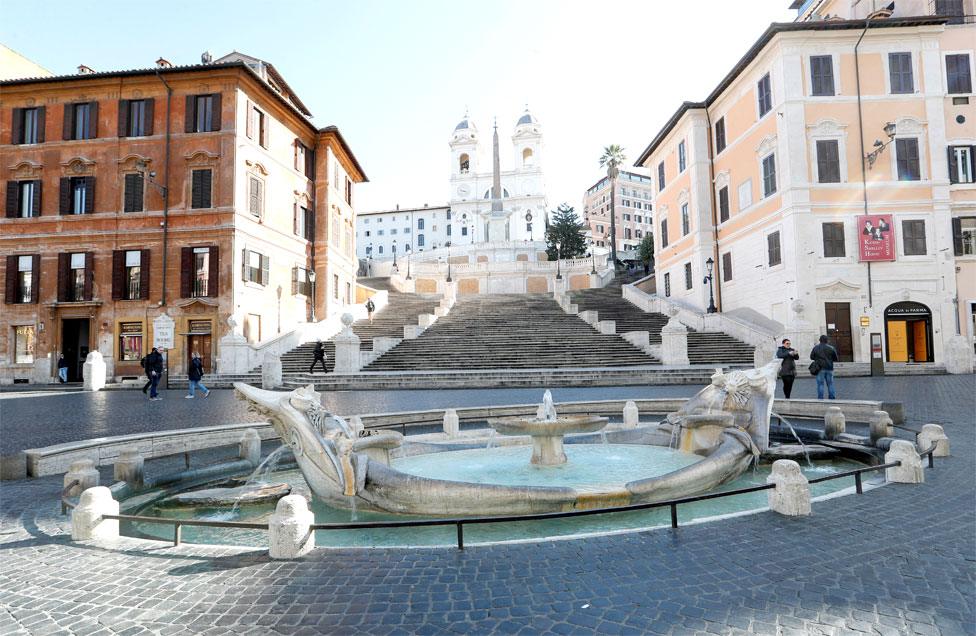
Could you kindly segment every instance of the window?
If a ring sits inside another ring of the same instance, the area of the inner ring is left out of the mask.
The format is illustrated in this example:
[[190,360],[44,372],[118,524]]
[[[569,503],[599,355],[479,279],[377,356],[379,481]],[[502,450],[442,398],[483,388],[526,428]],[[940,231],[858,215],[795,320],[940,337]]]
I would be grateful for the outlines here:
[[119,100],[118,127],[118,137],[134,137],[151,136],[153,132],[153,113],[154,99],[140,99],[138,100]]
[[67,255],[68,271],[66,272],[67,278],[66,285],[67,296],[66,301],[78,301],[87,300],[86,287],[86,253],[73,253]]
[[143,332],[142,323],[136,322],[124,322],[119,324],[119,360],[124,361],[138,361],[142,359]]
[[389,234],[391,235],[395,235],[398,233],[398,229],[394,228],[392,228],[389,230]]
[[197,247],[192,249],[192,282],[191,297],[205,297],[209,296],[210,259],[211,247]]
[[758,102],[759,116],[762,117],[770,111],[772,107],[772,98],[770,77],[768,73],[759,80],[757,87],[757,98]]
[[630,240],[628,239],[632,239],[632,232],[631,228],[625,228],[624,235],[625,233],[624,238]]
[[13,108],[12,127],[12,144],[30,144],[43,143],[45,139],[45,107],[34,107],[32,108]]
[[686,169],[686,150],[685,141],[682,140],[678,146],[678,155],[679,173],[682,172]]
[[212,169],[197,169],[192,171],[191,188],[191,208],[198,209],[212,207]]
[[720,219],[720,223],[723,222],[728,221],[730,217],[729,194],[728,186],[724,186],[718,190],[718,202]]
[[895,148],[898,180],[903,181],[917,181],[921,179],[920,170],[918,138],[901,138],[895,140]]
[[665,297],[670,297],[671,291],[670,272],[664,274],[664,279]]
[[41,190],[42,182],[38,180],[27,180],[23,181],[7,181],[6,218],[28,218],[40,216],[41,210]]
[[220,115],[221,111],[221,94],[204,94],[202,95],[187,95],[186,102],[185,132],[194,133],[219,131],[221,127]]
[[25,326],[14,326],[14,364],[31,364],[34,362],[35,342],[35,329],[33,325]]
[[658,190],[662,192],[665,187],[665,166],[663,161],[658,164]]
[[459,172],[463,174],[468,172],[470,167],[470,159],[468,154],[464,153],[459,156]]
[[724,117],[717,119],[715,126],[715,138],[716,154],[720,153],[726,148],[726,134]]
[[417,221],[417,229],[420,230],[424,230],[424,219],[420,217]]
[[828,55],[823,55],[819,56],[811,56],[810,60],[811,78],[811,91],[813,96],[831,96],[835,95],[832,56]]
[[265,148],[269,147],[268,134],[268,126],[267,115],[249,102],[249,108],[248,117],[246,123],[246,136],[252,140],[256,139],[261,146]]
[[243,263],[243,280],[246,282],[252,282],[264,286],[268,285],[269,279],[269,257],[254,251],[245,249]]
[[346,176],[345,183],[345,200],[347,204],[352,205],[352,181]]
[[467,236],[468,234],[468,227],[463,225],[462,224],[461,231],[461,236]]
[[63,127],[63,140],[85,140],[97,137],[97,102],[82,102],[82,103],[65,104]]
[[972,93],[972,83],[969,58],[969,54],[952,54],[945,56],[947,87],[947,93],[952,94],[967,94]]
[[946,16],[950,17],[947,24],[963,24],[965,20],[965,13],[963,5],[963,0],[935,0],[935,15]]
[[381,244],[378,248],[378,252],[379,254],[383,254],[383,247]]
[[748,179],[739,185],[737,192],[738,196],[738,208],[740,212],[749,207],[752,203],[751,179]]
[[424,247],[425,245],[425,239],[423,234],[418,234],[417,237],[417,246],[420,247]]
[[693,286],[692,269],[691,262],[684,264],[685,290],[691,290]]
[[667,246],[669,242],[668,235],[668,226],[667,219],[661,220],[661,247],[663,248]]
[[93,212],[95,177],[63,177],[60,182],[61,192],[60,211],[62,215],[79,215]]
[[732,271],[732,257],[731,252],[726,252],[721,256],[722,264],[722,280],[725,282],[731,281],[733,276]]
[[682,236],[687,235],[690,231],[690,222],[689,207],[688,203],[681,204],[681,214],[682,232]]
[[770,154],[762,159],[762,171],[763,197],[767,197],[775,193],[777,188],[776,179],[776,175],[775,154]]
[[249,204],[248,208],[251,215],[261,218],[264,210],[264,183],[258,177],[251,176],[249,180]]
[[[453,225],[449,224],[446,227],[446,236],[452,236],[452,226]],[[529,228],[528,228],[531,232],[531,224],[529,224]]]
[[818,180],[821,183],[837,183],[841,182],[840,173],[839,150],[839,142],[836,140],[817,140],[816,145]]
[[778,230],[767,235],[767,240],[768,262],[769,267],[780,265],[782,262],[780,240],[780,234]]
[[140,299],[143,295],[141,282],[142,278],[142,250],[131,250],[124,252],[124,290],[122,298],[128,300]]
[[40,259],[39,255],[24,255],[22,256],[8,256],[7,261],[7,303],[32,303],[38,301],[39,271]]
[[902,223],[902,229],[904,252],[905,256],[926,255],[927,253],[925,230],[925,224],[924,220],[904,220]]
[[124,176],[123,212],[135,212],[144,210],[144,180],[141,173],[129,173]]
[[623,214],[623,220],[626,221],[630,221],[631,219],[631,215],[629,214]]
[[888,53],[890,93],[895,94],[906,94],[914,92],[914,88],[912,64],[912,57],[911,53],[905,52]]
[[840,222],[828,222],[822,224],[823,246],[824,257],[846,257],[844,229],[844,223]]
[[[296,206],[295,217],[295,234],[309,241],[314,240],[314,214],[313,210],[305,207]],[[370,231],[366,230],[365,236],[370,236]]]
[[314,180],[315,176],[315,151],[307,147],[297,139],[295,141],[295,169],[309,179]]
[[333,274],[333,294],[334,300],[339,301],[339,289],[340,283],[338,274]]
[[955,256],[971,256],[976,255],[976,217],[958,217],[952,219],[952,225],[954,249]]
[[297,266],[292,269],[292,295],[300,295],[308,297],[311,297],[311,284],[309,276],[309,271],[305,268]]
[[948,168],[950,183],[975,183],[974,174],[976,174],[976,147],[970,146],[950,146],[948,149]]

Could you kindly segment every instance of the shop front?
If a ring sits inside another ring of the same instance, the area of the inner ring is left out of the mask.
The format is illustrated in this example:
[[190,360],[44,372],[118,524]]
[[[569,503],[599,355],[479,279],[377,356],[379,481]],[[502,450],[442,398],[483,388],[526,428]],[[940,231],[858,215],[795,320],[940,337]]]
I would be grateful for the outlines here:
[[933,332],[931,310],[925,305],[915,302],[906,301],[892,304],[887,307],[884,314],[887,351],[887,362],[911,362],[920,363],[933,361],[933,348],[932,344]]

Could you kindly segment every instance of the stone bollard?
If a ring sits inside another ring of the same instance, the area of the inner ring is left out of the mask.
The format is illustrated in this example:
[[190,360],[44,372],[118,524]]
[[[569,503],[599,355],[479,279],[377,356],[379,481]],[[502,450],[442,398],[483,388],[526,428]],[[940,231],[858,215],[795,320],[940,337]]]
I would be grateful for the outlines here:
[[893,424],[891,419],[887,412],[878,410],[873,412],[869,419],[870,433],[870,439],[873,445],[880,439],[884,437],[893,437]]
[[775,484],[775,488],[767,491],[768,495],[768,504],[771,510],[787,516],[805,516],[811,514],[811,498],[808,480],[801,472],[799,464],[795,461],[783,459],[774,462],[772,466],[772,472],[767,478],[767,483]]
[[142,486],[144,482],[144,458],[136,448],[126,448],[121,450],[117,459],[114,465],[113,476],[116,481],[123,481],[130,485],[137,488]]
[[923,452],[929,448],[934,442],[937,446],[933,452],[933,457],[946,457],[950,456],[949,441],[942,426],[935,424],[925,424],[916,439],[919,452]]
[[255,429],[250,428],[245,430],[239,443],[239,447],[238,454],[240,459],[248,461],[252,466],[257,467],[261,462],[261,438]]
[[262,388],[268,390],[274,389],[282,386],[282,362],[280,356],[269,354],[265,355],[262,361]]
[[76,496],[88,489],[99,485],[100,481],[100,474],[91,459],[82,459],[71,463],[68,471],[64,476],[63,486],[66,488],[76,479],[79,483],[66,492],[67,496]]
[[106,364],[101,353],[97,351],[89,352],[83,365],[83,386],[85,391],[97,391],[102,389],[106,383]]
[[335,349],[334,373],[358,373],[362,366],[362,358],[360,350],[360,337],[353,332],[352,325],[355,319],[351,314],[346,313],[341,316],[341,321],[344,326],[341,332],[334,337]]
[[886,480],[895,483],[906,483],[913,484],[924,483],[924,470],[921,458],[914,445],[910,441],[900,439],[892,441],[890,448],[884,457],[884,464],[898,461],[902,462],[900,466],[886,468]]
[[111,491],[107,487],[95,486],[86,490],[81,494],[78,506],[72,511],[71,524],[71,534],[72,540],[79,541],[95,539],[117,539],[119,535],[119,521],[102,519],[103,515],[118,515],[120,510],[119,503],[113,499]]
[[661,359],[663,364],[670,365],[686,366],[690,364],[687,342],[688,335],[687,327],[678,320],[676,312],[662,329],[662,338]]
[[457,437],[459,432],[459,417],[455,409],[449,409],[445,411],[443,418],[443,430],[446,435],[450,437]]
[[824,416],[825,430],[825,434],[826,438],[831,440],[836,439],[838,435],[844,434],[846,429],[846,418],[842,411],[839,407],[828,407]]
[[638,426],[639,418],[639,412],[638,408],[633,400],[628,400],[623,409],[623,421],[624,427],[630,428],[634,428]]
[[300,557],[311,551],[315,546],[314,532],[310,532],[310,527],[314,522],[314,515],[308,508],[307,502],[302,495],[287,495],[277,502],[276,509],[269,522],[269,551],[271,559],[292,559]]

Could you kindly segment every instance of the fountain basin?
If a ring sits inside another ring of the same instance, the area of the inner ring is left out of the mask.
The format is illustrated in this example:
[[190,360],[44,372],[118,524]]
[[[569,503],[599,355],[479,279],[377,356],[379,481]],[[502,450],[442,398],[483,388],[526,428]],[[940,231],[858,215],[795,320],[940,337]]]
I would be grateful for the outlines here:
[[187,506],[200,507],[245,505],[269,503],[273,503],[291,493],[291,486],[286,483],[276,483],[272,484],[253,484],[234,487],[221,487],[198,490],[176,494],[161,501],[158,505],[162,507],[183,507]]
[[551,466],[565,464],[567,460],[563,447],[564,435],[576,433],[592,433],[602,430],[609,422],[608,418],[588,415],[559,416],[552,419],[530,419],[522,417],[494,418],[488,420],[488,424],[500,434],[515,436],[532,436],[533,450],[530,461],[532,465]]

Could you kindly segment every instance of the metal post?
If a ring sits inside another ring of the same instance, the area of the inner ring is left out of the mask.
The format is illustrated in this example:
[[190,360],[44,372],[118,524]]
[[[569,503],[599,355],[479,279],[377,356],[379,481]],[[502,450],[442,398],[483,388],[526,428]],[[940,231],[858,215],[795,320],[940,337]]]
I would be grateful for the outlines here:
[[928,454],[928,467],[930,468],[934,468],[934,451],[933,451]]
[[182,524],[177,522],[174,526],[174,547],[178,547],[181,542],[181,534]]
[[855,485],[857,494],[863,494],[862,484],[862,480],[861,473],[857,472],[854,476],[855,476]]
[[190,455],[189,451],[185,451],[184,454],[185,465],[186,469],[190,469]]
[[678,528],[677,504],[670,504],[671,526],[674,529]]
[[459,551],[464,549],[463,532],[463,525],[460,521],[456,524],[457,536],[457,543]]

